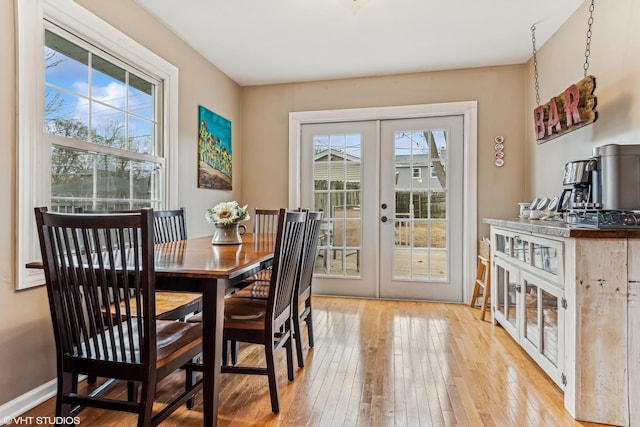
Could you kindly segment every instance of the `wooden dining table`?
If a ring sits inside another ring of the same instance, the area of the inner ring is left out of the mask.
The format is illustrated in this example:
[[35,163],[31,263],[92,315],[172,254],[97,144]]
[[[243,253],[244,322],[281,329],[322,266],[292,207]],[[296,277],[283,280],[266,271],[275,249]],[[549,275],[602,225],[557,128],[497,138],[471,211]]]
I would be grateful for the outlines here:
[[155,245],[156,290],[197,292],[203,294],[202,321],[203,347],[203,398],[204,426],[216,426],[217,420],[224,317],[224,297],[242,280],[271,265],[275,242],[275,236],[256,236],[246,233],[242,238],[243,244],[228,245],[212,244],[211,237],[202,237]]
[[[203,346],[202,350],[203,370],[203,425],[209,427],[217,424],[219,386],[221,371],[223,327],[224,323],[224,299],[242,280],[272,265],[275,242],[275,235],[260,235],[244,234],[242,238],[242,244],[212,244],[211,237],[201,237],[154,245],[154,264],[156,275],[156,290],[179,291],[201,293],[203,297],[202,312],[202,324]],[[31,262],[25,266],[29,268],[43,268],[42,262]]]

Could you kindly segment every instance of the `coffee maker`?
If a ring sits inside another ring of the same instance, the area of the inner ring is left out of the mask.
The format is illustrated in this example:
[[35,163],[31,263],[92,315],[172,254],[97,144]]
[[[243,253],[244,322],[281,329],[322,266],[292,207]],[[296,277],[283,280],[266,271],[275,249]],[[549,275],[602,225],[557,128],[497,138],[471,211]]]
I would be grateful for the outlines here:
[[587,160],[581,160],[569,162],[565,164],[563,176],[563,186],[572,186],[563,190],[558,202],[558,211],[564,211],[578,209],[596,209],[600,208],[600,204],[598,200],[594,199],[592,179],[592,175],[597,169],[598,161],[592,158]]

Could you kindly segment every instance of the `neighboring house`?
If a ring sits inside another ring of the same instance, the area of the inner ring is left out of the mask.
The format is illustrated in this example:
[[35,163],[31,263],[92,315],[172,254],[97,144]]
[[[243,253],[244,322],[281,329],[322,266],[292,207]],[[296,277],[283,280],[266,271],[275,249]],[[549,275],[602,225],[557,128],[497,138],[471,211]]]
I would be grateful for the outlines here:
[[[409,215],[409,204],[413,202],[415,218],[428,218],[427,212],[431,211],[431,217],[442,217],[446,208],[446,196],[435,169],[432,163],[438,161],[428,155],[421,154],[417,155],[396,155],[396,211],[399,217],[404,214]],[[360,196],[361,162],[360,158],[334,149],[327,149],[317,152],[314,156],[314,175],[316,194],[315,206],[323,206],[327,216],[333,218],[343,215],[339,212],[335,212],[337,207],[355,208],[360,206]],[[446,156],[446,151],[442,150],[437,157],[442,158]],[[326,198],[323,190],[329,193]]]
[[443,188],[438,179],[435,169],[431,164],[434,160],[428,155],[396,155],[396,189],[410,191],[408,190],[419,191],[426,190],[439,191]]

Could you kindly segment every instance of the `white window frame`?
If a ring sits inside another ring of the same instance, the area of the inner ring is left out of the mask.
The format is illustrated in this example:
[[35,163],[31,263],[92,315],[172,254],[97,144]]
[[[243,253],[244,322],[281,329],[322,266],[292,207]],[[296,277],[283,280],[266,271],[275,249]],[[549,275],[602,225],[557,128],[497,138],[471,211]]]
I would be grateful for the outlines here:
[[[412,178],[415,179],[420,179],[422,178],[421,167],[414,167],[416,166],[412,167]],[[416,177],[416,171],[418,172]]]
[[72,0],[37,0],[31,1],[15,0],[16,16],[17,68],[16,73],[17,125],[17,172],[16,243],[15,247],[16,271],[15,277],[16,289],[25,289],[44,284],[44,273],[39,270],[26,268],[27,262],[41,260],[34,214],[34,207],[50,205],[50,155],[49,144],[44,134],[44,19],[50,21],[76,35],[95,44],[115,57],[132,64],[163,82],[163,97],[162,116],[163,152],[166,160],[163,186],[164,190],[163,199],[165,208],[175,207],[178,191],[177,169],[178,163],[178,68],[173,65],[80,6]]

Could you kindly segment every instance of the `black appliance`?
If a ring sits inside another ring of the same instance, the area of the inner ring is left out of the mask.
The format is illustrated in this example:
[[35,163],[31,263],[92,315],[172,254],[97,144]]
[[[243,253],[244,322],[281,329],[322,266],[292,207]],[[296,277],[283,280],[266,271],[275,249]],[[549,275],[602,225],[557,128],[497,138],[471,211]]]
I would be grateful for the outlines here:
[[597,160],[592,158],[587,160],[581,160],[569,162],[565,164],[563,176],[563,185],[572,187],[564,189],[559,198],[557,211],[563,211],[578,209],[596,209],[601,207],[599,199],[594,198],[593,189],[593,181],[592,177],[597,168],[598,164]]

